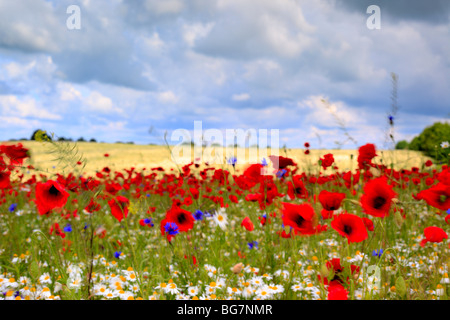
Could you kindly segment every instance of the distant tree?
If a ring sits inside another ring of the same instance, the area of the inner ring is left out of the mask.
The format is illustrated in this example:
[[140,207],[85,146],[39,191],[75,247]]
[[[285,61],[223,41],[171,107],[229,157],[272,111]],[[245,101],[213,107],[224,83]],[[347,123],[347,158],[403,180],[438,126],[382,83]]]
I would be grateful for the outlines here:
[[406,140],[402,140],[398,142],[395,147],[396,150],[402,150],[407,149],[409,145],[407,141]]
[[76,141],[81,142],[86,142],[86,140],[82,137],[81,137]]
[[409,150],[415,150],[424,152],[428,156],[439,159],[440,159],[444,156],[440,152],[440,144],[445,141],[450,141],[450,123],[445,123],[438,122],[424,129],[422,133],[418,136],[413,139],[409,145]]
[[[35,141],[36,139],[36,134],[39,132],[43,132],[43,130],[39,129],[38,129],[34,131],[30,139],[30,140]],[[52,140],[51,136],[49,136],[45,133],[43,133],[43,137],[47,138],[48,140],[52,141]]]
[[89,142],[96,143],[97,142],[96,139],[92,138],[91,138]]

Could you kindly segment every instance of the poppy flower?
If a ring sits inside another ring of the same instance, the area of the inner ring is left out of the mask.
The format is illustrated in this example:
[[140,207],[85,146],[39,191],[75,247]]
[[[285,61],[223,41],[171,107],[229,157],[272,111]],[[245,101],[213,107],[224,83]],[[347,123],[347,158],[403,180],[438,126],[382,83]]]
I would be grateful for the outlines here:
[[343,200],[346,196],[345,193],[336,193],[330,192],[326,190],[322,190],[319,195],[319,200],[322,205],[323,209],[327,210],[328,211],[333,211],[339,209]]
[[166,216],[161,222],[161,231],[164,236],[163,227],[168,223],[175,223],[178,227],[178,232],[187,232],[193,228],[195,219],[192,215],[192,213],[177,206],[172,206],[172,208],[167,211]]
[[291,200],[293,200],[296,198],[302,199],[306,199],[308,196],[308,192],[302,180],[302,176],[300,175],[296,175],[292,177],[293,182],[290,181],[286,184],[288,184],[288,195]]
[[368,231],[374,231],[374,226],[373,221],[365,217],[362,217],[364,223]]
[[346,281],[350,281],[348,276],[346,280],[344,277],[344,274],[358,274],[360,270],[358,266],[351,264],[348,272],[341,264],[340,258],[334,258],[326,262],[326,268],[330,271],[332,271],[333,278],[330,279],[326,278],[322,278],[319,274],[318,277],[319,281],[323,282],[324,285],[334,286],[337,285],[342,285]]
[[254,230],[254,226],[252,222],[249,217],[245,217],[241,224],[241,226],[242,226],[249,231],[253,231]]
[[8,171],[0,171],[0,189],[5,189],[9,187],[10,185],[10,172]]
[[37,206],[40,215],[48,214],[52,209],[58,208],[62,208],[66,204],[69,194],[64,188],[64,187],[57,182],[52,180],[50,180],[45,183],[37,183],[35,188],[36,198],[35,202]]
[[337,232],[348,239],[348,243],[355,242],[361,242],[367,239],[368,235],[364,221],[359,217],[355,215],[347,213],[336,215],[331,223],[331,227],[337,231]]
[[348,291],[340,284],[333,284],[335,285],[331,285],[328,287],[328,291],[327,300],[348,300]]
[[374,144],[368,144],[360,147],[358,150],[359,154],[358,155],[358,164],[360,169],[364,169],[372,165],[372,159],[376,156],[377,156],[376,152],[376,148]]
[[424,233],[425,239],[424,239],[420,242],[420,246],[424,247],[427,242],[439,243],[443,241],[444,239],[448,239],[448,236],[446,232],[441,228],[433,226],[431,226],[424,229]]
[[324,158],[320,158],[321,162],[321,166],[322,166],[324,170],[331,166],[335,160],[333,156],[333,154],[329,153],[324,155]]
[[49,233],[51,236],[54,232],[55,234],[56,235],[62,237],[60,238],[65,238],[66,235],[65,234],[60,228],[59,224],[58,223],[54,223],[51,227]]
[[122,196],[118,196],[114,199],[112,199],[108,201],[109,207],[110,205],[112,215],[120,222],[121,222],[123,218],[126,218],[128,214],[128,210],[129,200],[126,198]]
[[273,167],[277,169],[283,169],[287,167],[288,166],[296,166],[296,164],[291,158],[287,158],[287,157],[271,155],[269,158],[273,164]]
[[450,208],[450,186],[446,185],[442,183],[438,183],[438,184],[428,189],[420,191],[414,198],[417,200],[425,200],[427,204],[441,210],[445,211]]
[[10,164],[13,165],[22,165],[24,159],[29,157],[28,149],[24,148],[22,144],[20,143],[16,145],[1,145],[0,148],[0,154],[4,153],[10,160]]
[[312,221],[315,215],[314,210],[311,205],[307,204],[295,204],[287,203],[283,202],[282,217],[283,223],[285,226],[289,226],[293,228],[296,234],[311,234],[315,232],[315,229]]
[[384,176],[379,178],[372,180],[366,183],[364,187],[364,193],[360,199],[361,205],[365,213],[371,215],[375,217],[379,217],[383,218],[388,215],[393,200],[397,195],[392,189],[391,185],[387,184],[387,178]]

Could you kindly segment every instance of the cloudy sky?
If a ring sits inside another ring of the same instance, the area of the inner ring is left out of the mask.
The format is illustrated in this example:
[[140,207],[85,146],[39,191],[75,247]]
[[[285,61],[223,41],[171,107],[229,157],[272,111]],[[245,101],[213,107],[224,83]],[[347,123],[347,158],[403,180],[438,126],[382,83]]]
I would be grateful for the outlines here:
[[[0,140],[29,137],[35,129],[40,128],[64,137],[95,139],[106,142],[131,141],[142,144],[161,143],[166,130],[169,138],[176,129],[194,130],[194,121],[202,121],[202,129],[270,129],[279,129],[280,145],[300,148],[306,140],[315,148],[335,148],[337,140],[349,149],[372,141],[382,148],[385,141],[388,115],[391,109],[392,71],[398,75],[398,112],[395,118],[395,136],[397,140],[410,139],[425,127],[439,121],[450,121],[450,0],[384,0],[184,0],[67,0],[0,0]],[[367,27],[367,7],[374,4],[381,8],[381,28],[372,30]],[[67,9],[72,4],[80,7],[81,28],[72,30],[67,27]],[[356,142],[345,140],[344,127]],[[321,100],[329,101],[328,108]]]

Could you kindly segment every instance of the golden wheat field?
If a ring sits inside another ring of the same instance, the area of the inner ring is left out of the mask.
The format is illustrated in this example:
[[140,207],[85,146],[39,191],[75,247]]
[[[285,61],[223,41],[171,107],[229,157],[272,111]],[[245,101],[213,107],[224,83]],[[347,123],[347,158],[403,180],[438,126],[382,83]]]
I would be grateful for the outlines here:
[[[86,164],[80,174],[92,175],[107,166],[112,170],[121,170],[133,167],[137,169],[160,167],[167,169],[180,167],[189,162],[187,157],[181,158],[183,154],[179,152],[178,163],[172,160],[171,150],[176,158],[177,147],[171,145],[170,149],[166,146],[98,143],[80,142],[63,142],[73,153],[77,152],[75,158],[84,157]],[[315,165],[323,155],[331,152],[334,156],[335,162],[339,170],[353,170],[357,168],[357,150],[318,149],[310,151],[308,155],[304,154],[305,149],[280,149],[278,155],[291,157],[305,172],[314,167],[316,171],[320,166]],[[62,155],[53,153],[54,148],[50,143],[33,141],[21,141],[23,145],[30,150],[31,158],[30,162],[37,170],[50,173],[66,173],[82,168],[74,163],[70,164],[56,159]],[[409,168],[416,166],[420,167],[429,158],[416,151],[402,150],[378,150],[375,162],[379,164],[383,163],[389,167],[393,165],[394,169]],[[247,166],[251,155],[255,154],[257,159],[265,157],[268,163],[267,155],[270,155],[270,151],[252,149],[234,148],[234,155],[237,159],[236,171],[240,171]],[[226,162],[225,158],[233,154],[233,149],[217,148],[211,150],[203,148],[203,159],[207,159],[207,154],[222,153],[224,159],[221,164],[217,162],[212,167],[232,167]],[[192,147],[190,160],[194,161],[194,149]],[[247,159],[246,164],[241,158]],[[62,144],[60,141],[55,144]]]

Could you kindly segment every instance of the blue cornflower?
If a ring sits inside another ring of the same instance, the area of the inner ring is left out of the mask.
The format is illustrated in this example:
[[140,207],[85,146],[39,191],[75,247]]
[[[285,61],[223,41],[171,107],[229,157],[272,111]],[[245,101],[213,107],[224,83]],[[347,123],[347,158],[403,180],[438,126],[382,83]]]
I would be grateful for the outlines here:
[[9,207],[9,212],[12,212],[10,213],[14,212],[17,207],[17,205],[18,204],[14,203]]
[[176,223],[173,223],[167,222],[165,226],[164,227],[166,232],[170,235],[175,235],[179,233],[178,229],[179,229]]
[[85,231],[89,226],[89,224],[85,223],[85,226],[83,228]]
[[252,241],[254,242],[249,242],[248,245],[250,249],[254,249],[252,248],[258,249],[258,242],[256,241]]
[[232,165],[234,168],[237,162],[237,158],[233,156],[234,157],[232,157],[228,159],[228,163]]
[[204,214],[205,217],[213,217],[213,213],[210,211],[205,211]]
[[70,224],[68,224],[64,227],[63,231],[64,229],[64,232],[70,232],[68,233],[72,232],[72,228]]
[[278,178],[282,178],[286,173],[287,171],[284,169],[279,170],[277,171],[276,175]]
[[115,258],[119,259],[121,254],[123,253],[120,251],[116,251],[114,254]]
[[450,207],[447,211],[447,214],[450,214]]
[[144,222],[146,225],[150,224],[153,228],[154,226],[154,224],[151,218],[146,218],[145,220],[144,218]]
[[372,256],[378,256],[380,259],[383,253],[383,249],[378,250],[380,251],[375,250],[372,252]]
[[150,197],[150,194],[146,194],[146,197]]
[[200,221],[203,219],[204,215],[204,214],[201,210],[197,210],[192,214],[195,220]]
[[262,163],[262,166],[267,166],[268,164],[265,158],[263,158],[262,161],[261,165]]

